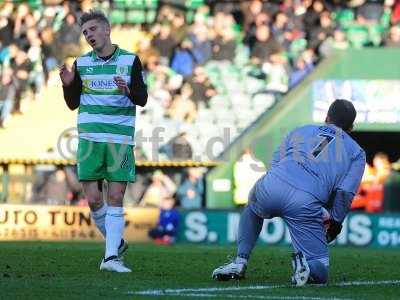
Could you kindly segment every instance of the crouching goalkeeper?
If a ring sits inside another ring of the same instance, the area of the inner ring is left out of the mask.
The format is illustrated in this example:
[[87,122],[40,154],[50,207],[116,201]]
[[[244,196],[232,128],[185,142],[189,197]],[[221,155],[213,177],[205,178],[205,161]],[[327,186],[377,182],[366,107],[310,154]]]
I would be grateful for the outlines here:
[[[328,109],[325,125],[309,125],[297,128],[288,135],[274,154],[271,167],[267,173],[256,183],[250,193],[248,206],[244,209],[239,223],[237,256],[233,261],[214,270],[212,277],[218,280],[240,279],[244,277],[251,253],[263,225],[263,220],[275,217],[283,218],[289,229],[294,250],[292,257],[292,265],[293,269],[292,282],[297,286],[302,286],[308,282],[319,283],[326,283],[328,279],[329,256],[328,251],[328,243],[334,240],[341,230],[343,221],[348,212],[353,198],[358,189],[364,170],[366,160],[364,150],[347,134],[352,130],[354,121],[356,117],[356,111],[352,103],[346,100],[335,100]],[[328,225],[326,230],[323,218],[329,215]],[[324,207],[329,208],[327,212]]]

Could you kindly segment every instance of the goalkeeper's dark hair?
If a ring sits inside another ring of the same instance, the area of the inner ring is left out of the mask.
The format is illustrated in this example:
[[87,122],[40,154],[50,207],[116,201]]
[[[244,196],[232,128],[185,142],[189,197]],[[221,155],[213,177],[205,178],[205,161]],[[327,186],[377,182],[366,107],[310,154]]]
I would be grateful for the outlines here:
[[110,28],[110,24],[107,18],[103,12],[98,10],[94,10],[92,9],[88,11],[83,13],[80,18],[80,23],[79,21],[80,26],[82,26],[87,22],[92,20],[96,20],[103,23],[107,24]]
[[337,99],[330,105],[327,116],[330,122],[338,127],[339,127],[345,131],[349,131],[353,128],[353,124],[355,120],[357,114],[354,106],[350,101],[342,99]]

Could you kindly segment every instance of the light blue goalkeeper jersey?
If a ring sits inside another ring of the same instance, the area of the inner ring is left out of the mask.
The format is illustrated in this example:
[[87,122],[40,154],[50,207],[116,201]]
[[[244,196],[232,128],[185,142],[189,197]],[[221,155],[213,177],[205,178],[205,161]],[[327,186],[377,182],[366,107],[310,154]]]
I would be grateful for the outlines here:
[[330,124],[321,126],[315,125],[309,125],[298,128],[289,133],[278,149],[274,153],[271,167],[269,172],[296,188],[311,194],[325,204],[327,203],[330,197],[331,193],[339,189],[356,194],[363,174],[366,161],[364,150],[345,132],[336,126]]

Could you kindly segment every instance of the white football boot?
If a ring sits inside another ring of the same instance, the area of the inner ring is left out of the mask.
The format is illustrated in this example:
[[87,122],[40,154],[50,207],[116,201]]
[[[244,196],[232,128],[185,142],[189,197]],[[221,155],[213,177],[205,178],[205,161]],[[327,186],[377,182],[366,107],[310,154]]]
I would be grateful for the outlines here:
[[310,270],[307,262],[304,256],[301,252],[298,252],[292,255],[292,266],[293,268],[292,283],[297,286],[304,286],[308,281],[310,274]]
[[234,261],[232,261],[221,266],[214,270],[212,274],[212,278],[215,280],[222,281],[226,281],[232,279],[234,279],[239,280],[245,278],[246,264],[242,263],[237,263]]
[[124,273],[132,272],[131,269],[127,268],[124,264],[122,260],[118,258],[114,258],[116,259],[113,259],[106,261],[103,259],[100,265],[100,270],[111,271],[113,272]]

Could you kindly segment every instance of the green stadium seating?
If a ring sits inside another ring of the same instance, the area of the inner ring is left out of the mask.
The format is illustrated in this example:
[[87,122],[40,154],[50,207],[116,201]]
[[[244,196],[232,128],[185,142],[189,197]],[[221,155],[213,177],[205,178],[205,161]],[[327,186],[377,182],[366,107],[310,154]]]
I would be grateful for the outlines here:
[[145,8],[145,5],[143,0],[126,0],[125,3],[126,8],[131,9],[136,9],[140,10]]
[[126,5],[126,1],[124,0],[114,0],[114,8],[119,9],[123,9],[127,8]]
[[139,24],[146,23],[146,15],[144,11],[142,10],[131,10],[127,12],[126,17],[126,22],[130,24]]
[[125,13],[123,10],[112,10],[109,17],[110,19],[111,24],[115,25],[116,24],[121,24],[125,23],[126,20]]
[[156,18],[156,14],[157,14],[156,10],[148,10],[146,14],[146,22],[150,24],[154,22]]
[[194,10],[203,5],[204,3],[204,1],[202,0],[186,0],[185,4],[186,8],[193,10]]
[[28,0],[28,5],[29,5],[31,9],[37,9],[41,7],[42,7],[42,0]]
[[145,4],[145,6],[146,8],[155,9],[158,7],[158,2],[160,1],[156,0],[143,0]]

